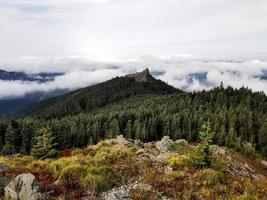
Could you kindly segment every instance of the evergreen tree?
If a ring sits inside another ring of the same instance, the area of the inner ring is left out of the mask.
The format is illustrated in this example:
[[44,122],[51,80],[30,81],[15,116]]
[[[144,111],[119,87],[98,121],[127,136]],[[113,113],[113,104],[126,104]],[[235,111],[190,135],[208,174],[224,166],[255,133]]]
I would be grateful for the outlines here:
[[1,153],[4,155],[11,155],[16,153],[15,146],[11,144],[10,144],[9,140],[3,147]]
[[35,158],[43,159],[53,157],[55,157],[57,153],[57,151],[53,148],[58,144],[54,143],[54,138],[49,130],[45,128],[43,128],[37,131],[37,135],[35,139],[36,143],[35,144],[32,148],[31,152],[32,156],[37,157]]
[[119,135],[120,133],[119,124],[117,119],[113,119],[110,124],[109,137],[109,138],[113,138]]
[[259,143],[262,150],[261,150],[263,155],[266,157],[267,157],[267,120],[266,118],[260,129],[259,140],[260,142]]
[[202,168],[211,166],[211,162],[212,158],[211,159],[212,154],[210,148],[210,146],[212,142],[212,136],[211,125],[209,121],[202,126],[202,130],[199,133],[200,144],[198,145],[197,150],[191,157],[189,162],[190,162],[196,167]]
[[125,134],[126,138],[130,139],[131,137],[132,139],[132,122],[133,121],[129,120],[128,121],[125,128]]

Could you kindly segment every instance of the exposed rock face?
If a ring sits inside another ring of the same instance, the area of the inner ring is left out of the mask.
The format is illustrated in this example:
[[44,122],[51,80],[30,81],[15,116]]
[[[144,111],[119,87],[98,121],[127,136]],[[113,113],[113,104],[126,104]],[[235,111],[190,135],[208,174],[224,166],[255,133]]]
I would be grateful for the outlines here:
[[253,169],[246,163],[244,164],[236,160],[237,161],[233,161],[228,165],[229,171],[229,172],[238,176],[246,177],[249,178],[254,179],[258,179],[258,177],[254,169]]
[[147,82],[151,80],[152,79],[154,78],[150,75],[150,74],[148,69],[145,69],[144,71],[132,74],[127,75],[126,77],[133,78],[136,80],[134,81],[141,82]]
[[170,136],[164,136],[161,141],[156,142],[156,148],[161,151],[164,152],[169,151],[171,147],[175,146],[174,145],[173,139],[172,141],[169,137]]
[[37,200],[39,194],[38,193],[38,189],[37,182],[35,176],[30,173],[25,173],[23,174],[22,174],[13,179],[5,188],[5,196],[6,200]]

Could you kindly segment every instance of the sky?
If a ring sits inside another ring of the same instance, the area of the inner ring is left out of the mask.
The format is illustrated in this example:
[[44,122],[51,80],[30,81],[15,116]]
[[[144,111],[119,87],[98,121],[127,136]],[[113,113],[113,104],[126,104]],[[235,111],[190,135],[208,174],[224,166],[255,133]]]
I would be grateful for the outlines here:
[[[256,91],[261,90],[267,92],[267,82],[258,78],[267,68],[267,0],[151,0],[0,0],[0,69],[16,71],[25,71],[29,73],[36,73],[44,71],[66,72],[64,81],[56,80],[48,85],[33,83],[0,81],[0,98],[5,96],[20,95],[37,90],[49,90],[60,87],[64,87],[72,89],[100,82],[118,75],[122,75],[149,67],[153,70],[164,72],[159,78],[177,87],[190,91],[211,88],[218,85],[222,81],[235,87],[247,86]],[[188,75],[197,72],[207,72],[208,85],[204,85],[196,80],[188,82]],[[19,91],[15,89],[22,84]]]

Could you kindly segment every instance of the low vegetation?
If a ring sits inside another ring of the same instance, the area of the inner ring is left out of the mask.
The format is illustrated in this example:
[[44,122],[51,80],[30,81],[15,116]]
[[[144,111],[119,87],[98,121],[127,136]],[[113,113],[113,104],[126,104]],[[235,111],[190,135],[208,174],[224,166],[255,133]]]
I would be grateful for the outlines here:
[[[48,199],[78,199],[89,194],[97,196],[103,192],[131,183],[141,183],[150,187],[131,189],[129,193],[132,198],[137,200],[146,199],[158,199],[163,196],[175,199],[234,199],[238,200],[249,199],[267,199],[267,173],[266,169],[260,172],[257,179],[235,175],[228,170],[227,163],[223,158],[216,157],[222,164],[220,168],[216,167],[212,158],[215,154],[211,152],[209,143],[206,144],[210,152],[206,155],[210,155],[209,160],[201,159],[201,162],[196,165],[188,161],[196,158],[192,154],[192,149],[196,149],[196,152],[203,152],[204,159],[207,151],[203,151],[209,131],[206,126],[206,131],[203,137],[202,143],[196,147],[189,145],[185,146],[181,145],[174,145],[169,152],[163,153],[158,151],[153,143],[146,143],[144,149],[145,153],[140,153],[141,147],[133,145],[128,146],[122,144],[116,140],[106,140],[101,142],[96,145],[91,145],[85,148],[79,149],[67,149],[59,153],[60,157],[56,158],[37,159],[31,156],[14,156],[0,157],[0,163],[10,167],[2,176],[8,176],[13,177],[25,172],[31,172],[36,176],[41,192],[49,195]],[[250,163],[249,159],[239,154],[235,153],[235,159],[241,158]],[[159,155],[168,155],[163,159],[159,159]],[[225,150],[230,154],[232,155],[231,151]]]

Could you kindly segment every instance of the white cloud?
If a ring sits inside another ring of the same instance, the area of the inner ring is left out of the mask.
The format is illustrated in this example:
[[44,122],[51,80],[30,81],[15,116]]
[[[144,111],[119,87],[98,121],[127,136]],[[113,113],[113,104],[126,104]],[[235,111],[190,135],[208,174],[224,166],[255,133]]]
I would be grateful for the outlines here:
[[[71,90],[82,87],[105,81],[114,77],[142,70],[148,67],[153,72],[164,72],[156,77],[163,80],[169,84],[181,89],[188,91],[197,91],[205,89],[210,89],[219,85],[222,81],[226,87],[229,85],[238,88],[245,86],[249,87],[254,91],[264,91],[267,95],[267,81],[260,78],[263,74],[263,70],[267,74],[267,62],[258,60],[229,61],[225,60],[220,61],[211,59],[207,60],[191,56],[177,55],[175,56],[165,56],[161,57],[153,56],[144,56],[139,59],[123,60],[122,59],[103,62],[93,60],[85,57],[59,58],[23,58],[15,60],[0,60],[0,66],[6,66],[5,70],[27,71],[28,73],[49,72],[64,72],[65,74],[54,79],[55,81],[44,83],[13,81],[0,81],[0,98],[13,96],[22,96],[27,93],[38,91],[48,91],[56,89],[69,89]],[[204,81],[191,74],[206,74],[206,78]]]
[[66,89],[73,90],[78,88],[83,87],[104,81],[123,74],[119,70],[107,69],[100,69],[93,71],[86,71],[78,70],[69,72],[64,75],[56,77],[54,81],[43,83],[32,82],[24,81],[6,81],[0,80],[0,98],[14,98],[25,95],[25,94],[40,91],[46,92],[58,89]]

